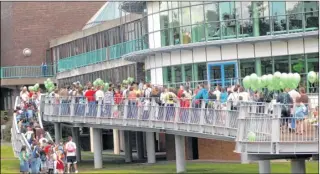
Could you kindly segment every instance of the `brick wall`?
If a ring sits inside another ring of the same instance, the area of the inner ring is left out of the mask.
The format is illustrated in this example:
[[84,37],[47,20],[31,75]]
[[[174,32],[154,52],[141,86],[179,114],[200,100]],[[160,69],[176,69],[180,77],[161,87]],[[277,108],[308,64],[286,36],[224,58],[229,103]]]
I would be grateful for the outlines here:
[[[1,35],[7,37],[1,37],[1,66],[26,65],[40,65],[45,59],[46,55],[46,51],[49,47],[49,41],[52,39],[81,30],[86,23],[100,8],[105,2],[1,2]],[[25,48],[30,48],[33,54],[29,57],[24,57],[21,51]]]
[[240,155],[236,153],[233,152],[235,148],[235,142],[220,141],[218,140],[204,139],[200,138],[198,139],[199,159],[206,160],[227,160],[236,161],[240,160]]
[[[232,161],[240,161],[240,155],[236,153],[233,152],[235,148],[235,142],[231,142],[216,140],[198,138],[198,146],[199,160],[211,160]],[[175,160],[175,142],[174,135],[170,135],[166,134],[166,144],[167,160]],[[189,155],[188,152],[192,153],[192,151],[189,151],[188,146],[188,138],[186,137],[185,148],[186,155],[185,155],[187,160],[189,158],[193,155]]]

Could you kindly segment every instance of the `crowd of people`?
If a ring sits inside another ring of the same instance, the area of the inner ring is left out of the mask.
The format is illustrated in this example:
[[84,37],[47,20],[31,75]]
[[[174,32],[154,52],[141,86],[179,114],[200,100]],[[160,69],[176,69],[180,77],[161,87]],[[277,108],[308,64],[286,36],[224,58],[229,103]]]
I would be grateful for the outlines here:
[[[278,92],[268,92],[268,90],[256,91],[245,90],[241,85],[236,85],[223,88],[219,85],[214,88],[210,88],[208,84],[199,84],[193,89],[188,85],[180,85],[179,88],[171,88],[163,86],[158,86],[142,82],[136,83],[117,85],[111,84],[106,90],[104,86],[93,86],[91,82],[87,82],[86,86],[82,86],[79,82],[75,82],[70,86],[63,87],[52,92],[50,96],[54,98],[53,104],[61,104],[61,114],[66,115],[70,114],[70,106],[71,98],[75,98],[75,104],[74,111],[75,115],[86,116],[97,116],[97,107],[100,99],[102,106],[101,117],[118,117],[124,106],[124,99],[127,99],[126,107],[128,107],[127,118],[149,119],[152,98],[153,100],[159,106],[159,110],[157,116],[167,121],[174,121],[177,116],[175,108],[179,107],[179,121],[186,122],[190,112],[195,112],[191,116],[199,118],[200,114],[195,111],[190,111],[189,107],[196,108],[210,108],[226,110],[229,109],[238,111],[240,102],[247,102],[251,101],[259,103],[282,103],[281,117],[286,118],[295,118],[295,119],[283,119],[283,126],[288,126],[298,134],[303,133],[303,125],[301,120],[305,119],[310,112],[318,112],[318,107],[314,108],[310,110],[309,100],[304,87],[300,87],[299,90],[287,88]],[[138,113],[138,107],[142,108],[141,116]],[[88,103],[88,109],[86,113],[86,100]],[[58,112],[59,108],[57,107],[54,112]],[[291,120],[295,122],[291,124]]]
[[[271,103],[273,102],[283,104],[281,108],[281,117],[286,119],[282,123],[282,127],[288,127],[297,134],[301,134],[304,132],[303,125],[303,121],[311,112],[313,117],[318,117],[318,106],[311,111],[308,96],[302,86],[299,91],[287,88],[277,93],[267,91],[267,90],[254,92],[244,89],[241,85],[236,85],[224,88],[217,86],[212,89],[206,84],[200,84],[194,89],[187,85],[180,85],[179,88],[170,88],[141,82],[122,85],[115,85],[111,84],[106,90],[104,86],[93,86],[90,81],[83,87],[79,82],[75,82],[70,86],[57,88],[49,94],[51,103],[55,105],[54,112],[67,115],[71,112],[70,102],[74,99],[75,103],[74,111],[75,115],[84,116],[95,116],[98,114],[97,107],[100,102],[103,107],[101,112],[101,116],[106,117],[120,117],[121,107],[128,107],[127,118],[149,119],[151,102],[159,106],[158,119],[162,119],[168,121],[174,121],[177,115],[176,108],[180,109],[178,116],[180,121],[186,121],[190,112],[189,108],[210,108],[224,110],[238,110],[241,102]],[[26,147],[22,147],[20,155],[20,168],[22,173],[40,173],[63,173],[65,164],[67,163],[67,172],[70,172],[70,165],[74,164],[76,174],[77,173],[75,145],[72,141],[71,136],[64,145],[62,141],[58,144],[54,144],[51,140],[46,140],[44,130],[40,128],[37,118],[37,114],[40,102],[40,91],[29,91],[24,86],[20,94],[21,104],[16,110],[17,120],[20,130],[25,133],[27,140],[31,146],[31,154],[27,154]],[[200,112],[194,111],[193,117],[200,118]],[[138,112],[137,107],[142,107],[141,116],[138,116]],[[213,121],[207,118],[207,122]],[[124,104],[125,98],[128,103]],[[232,104],[228,105],[229,101]]]
[[40,91],[28,91],[27,87],[23,87],[20,93],[20,105],[16,107],[15,111],[19,131],[24,133],[25,137],[31,148],[29,152],[26,146],[22,147],[19,155],[20,163],[20,173],[64,173],[66,168],[68,174],[72,163],[76,174],[78,172],[77,168],[76,153],[76,144],[72,140],[72,136],[68,137],[68,141],[64,143],[61,139],[59,144],[55,144],[52,140],[46,138],[46,133],[40,126],[38,122],[38,115],[40,103]]

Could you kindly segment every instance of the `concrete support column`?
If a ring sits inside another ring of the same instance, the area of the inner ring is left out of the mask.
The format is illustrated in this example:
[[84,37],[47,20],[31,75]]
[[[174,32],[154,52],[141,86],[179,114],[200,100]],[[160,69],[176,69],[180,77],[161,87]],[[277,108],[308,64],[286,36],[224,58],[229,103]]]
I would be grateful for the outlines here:
[[60,143],[61,135],[61,124],[59,123],[54,123],[54,127],[55,137],[55,143],[59,143],[58,144]]
[[79,163],[81,160],[81,150],[80,139],[79,128],[77,127],[73,127],[72,129],[72,133],[73,141],[76,145],[77,146],[76,155],[76,159]]
[[144,157],[143,141],[143,132],[136,132],[136,143],[137,155],[138,159],[143,159]]
[[124,153],[125,147],[125,143],[124,132],[125,131],[121,130],[119,132],[120,138],[119,136],[120,142],[120,151],[123,151]]
[[114,154],[115,154],[119,155],[120,153],[120,144],[119,140],[120,142],[119,135],[119,130],[117,129],[113,129],[113,140],[114,150]]
[[148,163],[150,163],[151,164],[156,162],[155,152],[155,148],[154,133],[152,132],[146,132],[146,139],[147,155]]
[[90,127],[90,149],[92,153],[94,152],[94,148],[93,139],[93,129],[94,128]]
[[186,168],[185,155],[185,136],[175,135],[175,142],[176,158],[176,169],[177,173],[181,173],[186,172]]
[[131,132],[130,131],[126,131],[124,132],[125,146],[125,162],[128,163],[132,162],[132,152],[131,139],[131,135],[130,137]]
[[292,159],[291,162],[291,173],[294,173],[305,174],[306,172],[305,159]]
[[102,168],[103,161],[102,160],[102,130],[97,128],[92,128],[93,132],[94,152],[94,167],[95,169],[99,169]]
[[264,161],[259,161],[259,172],[260,174],[264,174],[271,173],[271,171],[270,160],[262,160]]

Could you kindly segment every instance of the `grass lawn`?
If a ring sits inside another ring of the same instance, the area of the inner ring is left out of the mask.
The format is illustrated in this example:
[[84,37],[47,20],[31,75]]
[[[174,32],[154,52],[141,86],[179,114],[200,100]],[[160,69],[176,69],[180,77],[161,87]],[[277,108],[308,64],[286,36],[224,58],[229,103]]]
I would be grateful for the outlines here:
[[[160,162],[156,164],[152,165],[141,163],[137,163],[123,164],[124,157],[120,155],[116,155],[110,154],[106,152],[103,153],[104,164],[103,169],[93,169],[93,161],[87,161],[88,160],[92,160],[93,156],[91,152],[82,152],[82,159],[86,161],[79,164],[79,169],[80,173],[176,173],[175,165],[175,161],[165,162]],[[187,162],[187,172],[190,173],[258,173],[258,163],[248,164],[221,163],[203,162],[193,162]],[[16,159],[14,159],[11,145],[1,145],[1,173],[19,173],[19,161]],[[286,162],[280,162],[276,163],[272,163],[272,173],[290,173],[290,163]],[[318,173],[318,162],[307,162],[307,173]]]

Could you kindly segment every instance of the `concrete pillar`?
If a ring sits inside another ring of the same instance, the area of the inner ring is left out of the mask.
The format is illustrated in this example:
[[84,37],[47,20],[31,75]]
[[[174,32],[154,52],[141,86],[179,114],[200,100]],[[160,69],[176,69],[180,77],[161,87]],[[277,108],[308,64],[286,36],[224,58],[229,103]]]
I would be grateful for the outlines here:
[[136,143],[137,155],[138,159],[143,159],[144,157],[143,141],[143,132],[136,132]]
[[94,150],[94,167],[95,169],[99,169],[102,168],[103,161],[102,160],[102,130],[97,128],[93,128],[92,131],[93,129],[93,134]]
[[120,153],[120,144],[119,140],[120,142],[119,135],[119,130],[117,129],[113,129],[113,140],[114,150],[114,154],[115,154],[119,155]]
[[120,138],[119,136],[120,142],[120,151],[123,151],[124,152],[125,147],[125,143],[124,132],[125,131],[121,130],[119,132]]
[[90,149],[92,153],[94,152],[94,148],[93,139],[93,129],[94,128],[90,127]]
[[131,132],[130,131],[126,131],[124,132],[125,146],[125,162],[128,163],[132,162],[132,152],[131,139],[131,135],[130,137]]
[[185,153],[185,136],[175,135],[175,142],[176,158],[176,169],[177,173],[182,173],[186,172],[186,168]]
[[306,172],[305,159],[292,159],[291,162],[291,173],[294,173],[305,174]]
[[151,164],[156,162],[155,149],[154,133],[152,132],[146,132],[146,141],[147,155],[148,163],[150,163]]
[[259,161],[259,172],[260,174],[264,174],[271,173],[271,171],[270,160],[262,160],[264,161]]
[[58,144],[60,143],[61,135],[62,135],[61,132],[61,124],[59,123],[54,123],[54,127],[55,137],[55,143],[59,143]]
[[72,133],[73,141],[76,145],[77,146],[76,155],[76,159],[79,163],[81,160],[81,150],[80,139],[79,128],[77,127],[73,127],[72,129]]

